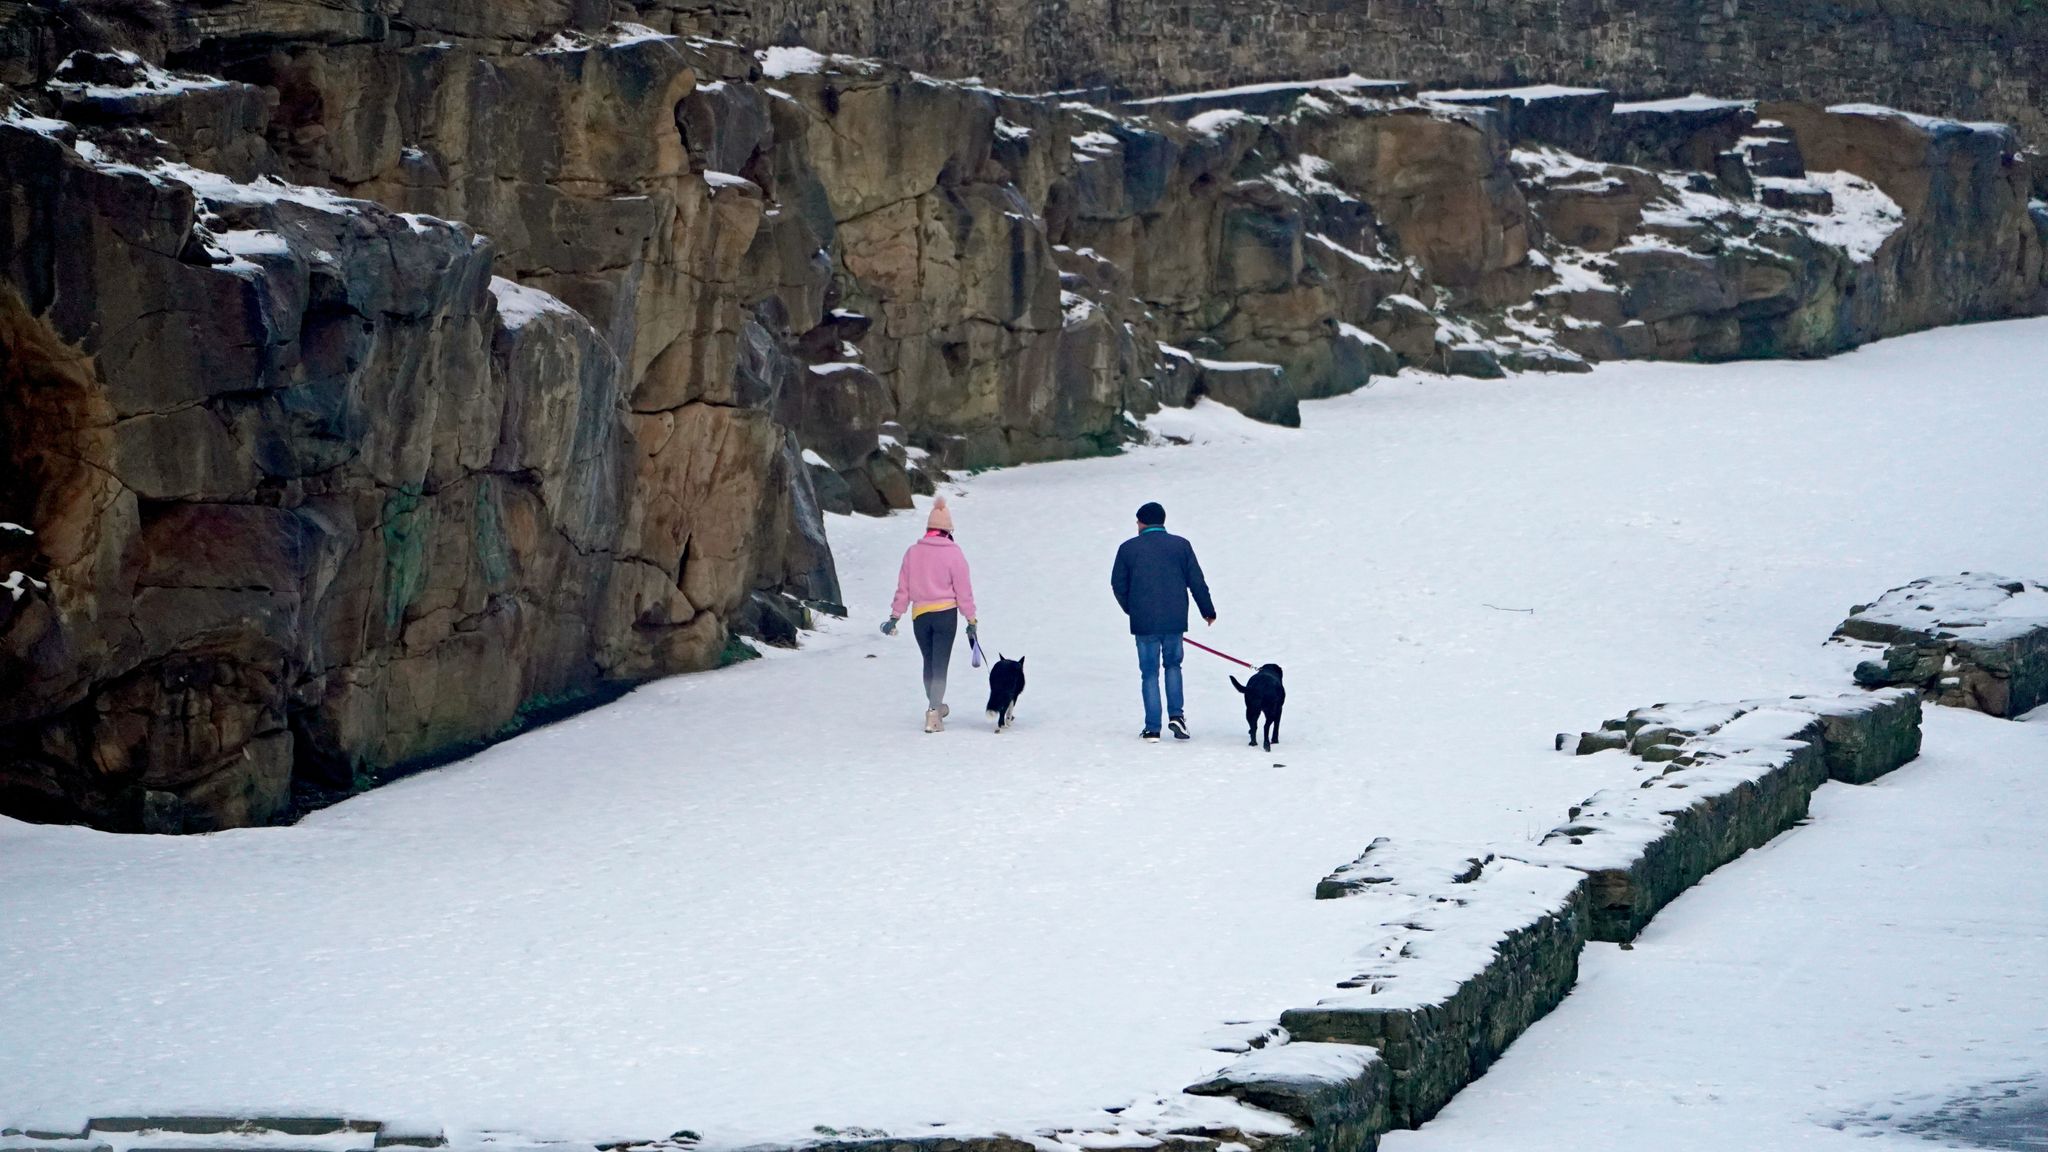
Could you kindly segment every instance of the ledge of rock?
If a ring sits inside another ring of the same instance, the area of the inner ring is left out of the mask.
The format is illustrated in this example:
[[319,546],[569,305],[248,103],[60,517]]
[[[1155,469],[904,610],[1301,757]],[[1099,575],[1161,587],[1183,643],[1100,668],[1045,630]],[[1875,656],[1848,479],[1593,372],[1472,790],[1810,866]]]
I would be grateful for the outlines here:
[[1975,709],[1995,716],[2017,717],[2048,702],[2048,585],[1980,573],[1964,573],[1957,576],[1925,579],[1888,591],[1875,602],[1854,608],[1830,642],[1881,647],[1881,654],[1856,666],[1856,682],[1867,685],[1906,685],[1919,689],[1936,703]]
[[1591,938],[1622,943],[1633,939],[1658,910],[1710,872],[1806,818],[1812,792],[1829,777],[1860,784],[1892,770],[1918,754],[1920,710],[1917,694],[1895,691],[1830,698],[1725,704],[1665,705],[1642,709],[1579,739],[1580,754],[1621,749],[1638,759],[1639,784],[1602,790],[1572,810],[1569,822],[1552,831],[1533,849],[1516,853],[1520,859],[1578,869],[1590,877]]
[[1210,1079],[1184,1089],[1190,1095],[1227,1096],[1295,1120],[1307,1128],[1307,1146],[1320,1152],[1356,1152],[1374,1147],[1377,1135],[1390,1127],[1389,1099],[1391,1080],[1387,1064],[1376,1049],[1347,1043],[1294,1042],[1258,1049],[1240,1058]]
[[1314,1006],[1283,1012],[1280,1025],[1296,1040],[1365,1045],[1378,1050],[1389,1072],[1388,1113],[1393,1126],[1415,1127],[1440,1110],[1455,1093],[1483,1073],[1519,1034],[1563,999],[1576,979],[1579,955],[1586,937],[1585,877],[1576,871],[1477,854],[1458,846],[1381,839],[1318,887],[1318,896],[1372,901],[1381,924],[1364,969]]

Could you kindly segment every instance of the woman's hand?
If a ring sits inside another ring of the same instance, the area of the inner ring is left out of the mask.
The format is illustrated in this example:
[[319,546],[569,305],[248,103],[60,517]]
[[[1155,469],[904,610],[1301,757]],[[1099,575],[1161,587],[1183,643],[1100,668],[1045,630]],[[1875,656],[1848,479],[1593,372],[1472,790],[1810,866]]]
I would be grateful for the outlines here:
[[976,642],[978,636],[977,627],[978,620],[971,620],[967,623],[966,630],[966,635],[970,643]]
[[886,636],[892,636],[896,633],[899,617],[892,616],[880,626],[880,631]]

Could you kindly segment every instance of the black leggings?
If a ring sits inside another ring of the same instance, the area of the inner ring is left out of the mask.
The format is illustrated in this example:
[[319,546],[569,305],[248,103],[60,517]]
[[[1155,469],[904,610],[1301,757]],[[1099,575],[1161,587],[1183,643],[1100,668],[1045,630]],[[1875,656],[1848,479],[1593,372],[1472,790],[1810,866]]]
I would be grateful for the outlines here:
[[958,609],[948,609],[916,615],[913,619],[913,634],[923,655],[923,679],[928,699],[928,707],[935,710],[941,707],[946,689],[948,668],[954,643],[958,620]]

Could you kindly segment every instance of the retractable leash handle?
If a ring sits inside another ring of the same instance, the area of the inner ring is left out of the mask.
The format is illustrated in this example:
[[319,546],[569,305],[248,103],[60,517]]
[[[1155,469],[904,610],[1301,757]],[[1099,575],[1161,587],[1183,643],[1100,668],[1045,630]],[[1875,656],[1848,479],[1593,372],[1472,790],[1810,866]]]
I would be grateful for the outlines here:
[[974,668],[980,668],[985,662],[985,658],[977,637],[970,639],[970,665]]
[[1256,666],[1246,661],[1227,654],[1184,635],[1184,642],[1195,647],[1218,657],[1247,668],[1256,670]]

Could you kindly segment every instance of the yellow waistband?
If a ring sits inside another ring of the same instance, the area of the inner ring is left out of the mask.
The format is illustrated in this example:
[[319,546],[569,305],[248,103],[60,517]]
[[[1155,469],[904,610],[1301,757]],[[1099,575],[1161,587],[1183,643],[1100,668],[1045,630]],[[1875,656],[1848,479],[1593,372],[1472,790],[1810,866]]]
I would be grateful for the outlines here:
[[929,613],[948,610],[957,608],[957,602],[952,599],[914,606],[911,614],[913,618]]

